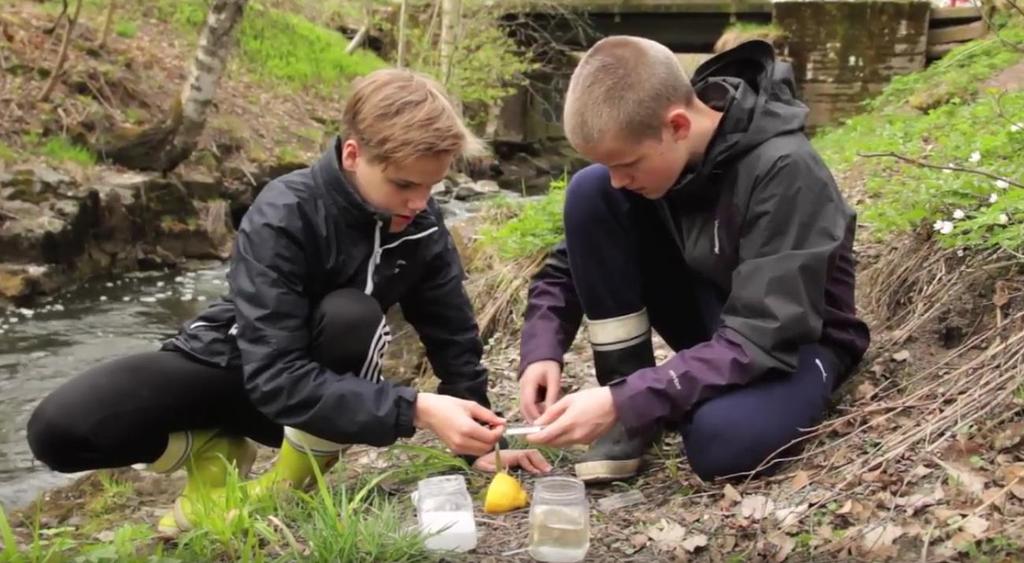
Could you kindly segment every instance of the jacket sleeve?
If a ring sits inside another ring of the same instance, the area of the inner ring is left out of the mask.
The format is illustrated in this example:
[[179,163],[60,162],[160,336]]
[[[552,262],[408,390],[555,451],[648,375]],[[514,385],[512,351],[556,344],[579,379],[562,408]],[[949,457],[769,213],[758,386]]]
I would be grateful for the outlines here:
[[694,404],[736,386],[746,385],[773,368],[792,372],[796,367],[800,346],[818,341],[822,330],[826,280],[833,254],[842,242],[847,223],[853,219],[852,211],[846,206],[824,164],[811,152],[780,157],[758,175],[743,221],[739,249],[739,264],[732,276],[732,291],[724,306],[719,327],[709,340],[678,353],[660,366],[638,370],[622,383],[611,388],[618,415],[630,433],[640,432],[655,423],[680,420]]
[[575,289],[570,271],[566,244],[563,240],[551,252],[541,269],[534,275],[529,288],[525,319],[521,337],[519,375],[533,362],[544,360],[553,360],[561,363],[564,355],[571,345],[579,329],[583,316],[582,307]]
[[490,409],[490,404],[487,396],[488,374],[481,362],[483,349],[472,305],[463,284],[464,273],[459,254],[437,211],[440,224],[438,236],[442,246],[428,260],[422,277],[400,301],[403,315],[414,328],[425,347],[427,356],[435,373],[440,380],[438,387],[439,393],[474,401]]
[[338,443],[356,443],[383,446],[414,433],[413,419],[416,394],[413,389],[364,380],[351,373],[336,374],[309,358],[311,337],[308,322],[311,305],[304,293],[310,251],[304,241],[314,240],[314,234],[303,232],[306,227],[297,203],[283,187],[272,182],[243,217],[235,243],[228,278],[236,309],[237,340],[242,358],[244,385],[250,399],[259,410],[276,423],[297,428],[318,437]]

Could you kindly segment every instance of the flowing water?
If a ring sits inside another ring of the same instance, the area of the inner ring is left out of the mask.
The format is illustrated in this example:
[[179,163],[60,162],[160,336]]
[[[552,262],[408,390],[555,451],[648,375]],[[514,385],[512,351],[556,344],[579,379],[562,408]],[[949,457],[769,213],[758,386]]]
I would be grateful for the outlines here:
[[26,440],[26,423],[35,405],[49,392],[78,373],[107,359],[138,352],[155,350],[162,341],[176,332],[178,326],[226,290],[225,266],[215,265],[210,268],[192,271],[135,273],[115,278],[94,280],[35,307],[0,310],[0,506],[9,509],[26,504],[42,491],[67,482],[73,477],[54,472],[34,460]]

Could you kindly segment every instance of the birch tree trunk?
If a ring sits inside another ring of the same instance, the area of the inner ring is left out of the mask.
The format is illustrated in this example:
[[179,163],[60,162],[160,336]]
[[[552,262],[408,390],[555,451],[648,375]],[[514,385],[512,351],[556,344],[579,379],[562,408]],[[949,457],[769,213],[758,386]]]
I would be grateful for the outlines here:
[[345,50],[345,54],[351,54],[357,50],[368,35],[373,25],[373,5],[372,0],[364,0],[363,4],[364,16],[364,22]]
[[226,66],[235,29],[241,20],[247,0],[214,0],[207,17],[206,24],[201,34],[195,58],[180,97],[181,118],[179,127],[171,140],[162,160],[164,170],[171,170],[187,158],[197,146],[198,139],[205,127],[207,112],[214,99],[220,79]]
[[399,23],[399,31],[396,67],[400,68],[404,67],[405,39],[406,32],[405,28],[406,24],[407,2],[409,0],[401,0],[400,6]]
[[125,132],[116,130],[97,148],[97,152],[117,163],[134,169],[167,172],[172,170],[191,155],[205,126],[208,111],[214,99],[220,79],[227,64],[235,28],[241,20],[247,0],[213,0],[203,29],[189,74],[179,97],[175,99],[167,117],[162,121],[145,129]]
[[440,59],[440,75],[444,84],[447,85],[450,79],[453,53],[454,55],[459,28],[461,9],[461,0],[442,0],[441,11],[441,30],[439,43]]

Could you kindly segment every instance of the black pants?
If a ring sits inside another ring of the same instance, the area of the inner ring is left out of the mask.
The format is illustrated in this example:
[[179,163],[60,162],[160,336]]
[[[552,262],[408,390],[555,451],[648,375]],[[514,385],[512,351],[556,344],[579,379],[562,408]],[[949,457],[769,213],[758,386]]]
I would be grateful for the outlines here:
[[[573,279],[588,319],[614,318],[646,308],[652,326],[674,351],[683,350],[709,339],[720,326],[720,315],[727,296],[708,280],[688,267],[651,201],[623,190],[616,190],[602,183],[578,182],[569,189],[565,206],[566,240]],[[696,474],[705,480],[755,470],[766,458],[793,441],[824,419],[833,390],[850,374],[850,362],[827,347],[812,343],[801,348],[795,372],[773,371],[755,381],[695,405],[675,427],[683,438],[684,452]]]
[[[271,447],[280,447],[284,428],[266,417],[251,404],[243,388],[243,376],[240,368],[228,369],[203,363],[183,353],[171,351],[158,351],[122,357],[93,367],[65,383],[41,401],[28,421],[28,441],[34,456],[55,471],[72,472],[153,462],[164,452],[170,432],[218,428],[248,437]],[[371,342],[379,329],[384,315],[376,301],[355,289],[342,289],[326,295],[311,318],[312,357],[337,373],[358,372],[366,361]]]

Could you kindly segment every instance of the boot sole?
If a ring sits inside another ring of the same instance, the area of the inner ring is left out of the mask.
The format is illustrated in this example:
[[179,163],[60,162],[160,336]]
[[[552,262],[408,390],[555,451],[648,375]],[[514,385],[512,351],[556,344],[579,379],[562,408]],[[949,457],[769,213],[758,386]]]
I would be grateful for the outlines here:
[[633,477],[638,473],[641,464],[642,458],[626,460],[606,460],[575,463],[575,472],[578,478],[585,483],[600,483],[626,479]]

